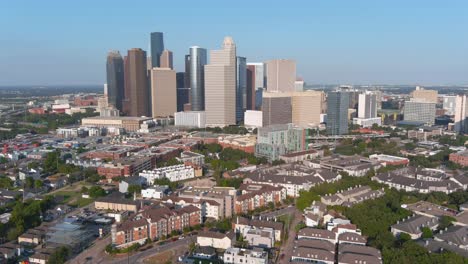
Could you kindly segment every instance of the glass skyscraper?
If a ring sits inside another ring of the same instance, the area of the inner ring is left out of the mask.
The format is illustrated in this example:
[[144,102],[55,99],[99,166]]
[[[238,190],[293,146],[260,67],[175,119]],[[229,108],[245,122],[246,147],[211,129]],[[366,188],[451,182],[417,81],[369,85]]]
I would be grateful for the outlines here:
[[190,71],[189,75],[190,79],[191,97],[191,111],[201,111],[205,110],[205,71],[204,67],[207,63],[207,53],[206,49],[201,48],[197,46],[190,47]]
[[246,108],[247,102],[247,69],[246,58],[238,56],[236,62],[236,122],[238,123],[243,120],[244,114]]
[[348,110],[350,97],[349,92],[341,91],[332,91],[327,94],[327,120],[326,127],[328,135],[342,135],[348,133]]
[[122,102],[124,95],[124,64],[123,59],[119,51],[111,51],[108,53],[106,66],[107,76],[108,98],[108,103],[113,106],[120,111],[122,111]]
[[152,67],[160,67],[160,59],[161,55],[164,50],[163,32],[152,32],[151,35],[150,39],[151,43],[151,55]]

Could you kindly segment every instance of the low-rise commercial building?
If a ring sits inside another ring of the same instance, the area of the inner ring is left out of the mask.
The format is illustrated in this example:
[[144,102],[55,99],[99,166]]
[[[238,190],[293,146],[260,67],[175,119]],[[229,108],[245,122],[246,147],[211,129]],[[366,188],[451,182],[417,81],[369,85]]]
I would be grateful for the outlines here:
[[186,111],[184,112],[178,112],[174,113],[175,122],[175,126],[186,127],[191,127],[202,128],[206,127],[206,113],[203,111]]
[[95,117],[83,118],[81,122],[82,126],[88,127],[109,128],[107,127],[122,128],[128,131],[133,132],[139,130],[141,125],[145,121],[150,120],[153,118],[145,117],[138,117],[120,116],[116,116],[104,117],[99,116]]

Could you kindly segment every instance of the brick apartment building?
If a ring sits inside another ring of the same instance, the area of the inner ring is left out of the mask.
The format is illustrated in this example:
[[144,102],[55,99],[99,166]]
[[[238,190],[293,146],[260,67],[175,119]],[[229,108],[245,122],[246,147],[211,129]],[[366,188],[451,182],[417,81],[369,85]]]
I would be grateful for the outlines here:
[[286,197],[286,190],[284,187],[280,186],[277,187],[269,185],[253,184],[248,185],[242,185],[240,188],[242,194],[236,198],[235,207],[235,213],[238,214],[247,213],[256,209],[267,206],[271,202],[275,204],[283,201]]
[[201,224],[201,210],[194,206],[190,205],[182,208],[176,208],[160,207],[147,209],[135,215],[128,220],[118,225],[113,225],[111,230],[112,238],[112,244],[118,247],[127,247],[133,244],[138,243],[143,244],[148,239],[157,240],[168,235],[173,231],[183,231],[184,228],[191,227]]

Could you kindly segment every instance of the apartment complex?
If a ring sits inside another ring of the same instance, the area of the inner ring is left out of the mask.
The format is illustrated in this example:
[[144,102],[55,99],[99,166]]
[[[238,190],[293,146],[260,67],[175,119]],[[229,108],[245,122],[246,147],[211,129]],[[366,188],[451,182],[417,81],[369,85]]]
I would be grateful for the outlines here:
[[278,186],[278,187],[269,185],[253,184],[246,184],[240,186],[241,195],[236,197],[235,206],[235,213],[240,214],[247,213],[254,210],[258,208],[266,207],[270,203],[276,204],[282,202],[286,197],[286,188]]
[[279,159],[281,155],[292,152],[307,150],[308,146],[306,143],[306,136],[307,130],[293,126],[292,124],[286,124],[282,125],[274,125],[267,127],[259,128],[257,135],[257,143],[255,147],[255,155],[258,157],[266,157],[270,162]]
[[195,177],[195,171],[192,166],[180,165],[175,165],[173,166],[163,167],[150,170],[144,170],[138,174],[139,176],[145,178],[148,184],[152,185],[156,179],[161,179],[165,178],[169,179],[169,181],[173,182],[185,180],[190,179]]

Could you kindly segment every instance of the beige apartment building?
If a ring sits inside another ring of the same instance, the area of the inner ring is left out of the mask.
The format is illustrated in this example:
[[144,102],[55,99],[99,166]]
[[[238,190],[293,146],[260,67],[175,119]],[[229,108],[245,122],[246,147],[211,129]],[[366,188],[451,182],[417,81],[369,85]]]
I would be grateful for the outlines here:
[[319,126],[320,122],[320,116],[322,109],[322,104],[323,92],[319,91],[306,91],[302,92],[296,92],[292,93],[292,123],[298,126],[303,127],[314,127]]
[[234,42],[231,37],[224,37],[223,49],[210,51],[210,63],[205,66],[205,100],[206,126],[211,127],[222,127],[236,124],[236,113],[235,109],[236,97],[236,47]]
[[296,79],[296,64],[294,60],[284,59],[279,59],[277,60],[270,60],[265,63],[266,67],[267,91],[270,92],[294,92],[296,89],[295,85]]
[[177,101],[176,78],[176,72],[169,68],[153,68],[151,71],[151,111],[152,117],[162,117],[173,116],[176,111],[177,113]]

